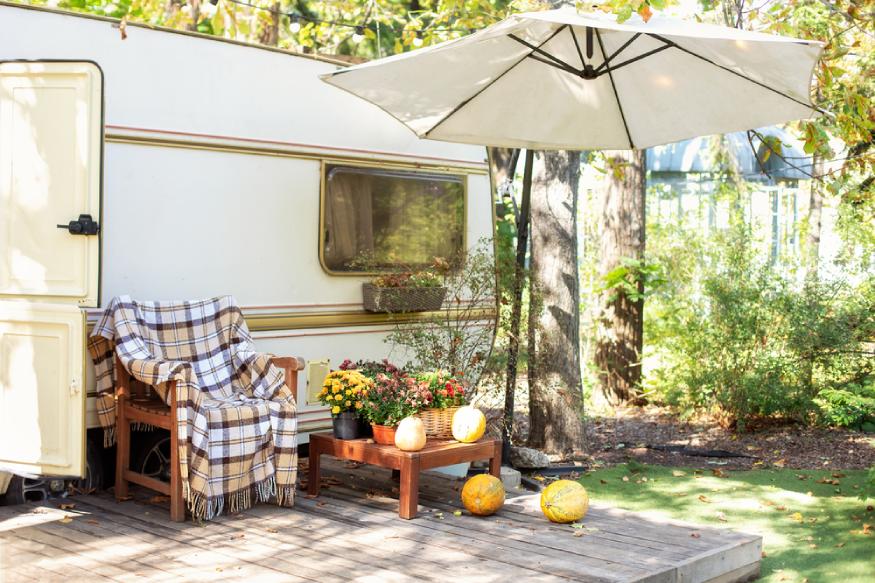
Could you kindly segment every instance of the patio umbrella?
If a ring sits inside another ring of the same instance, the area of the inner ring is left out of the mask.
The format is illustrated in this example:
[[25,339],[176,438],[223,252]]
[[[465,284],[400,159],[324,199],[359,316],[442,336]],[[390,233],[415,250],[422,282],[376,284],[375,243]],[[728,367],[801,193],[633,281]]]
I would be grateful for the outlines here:
[[325,81],[373,103],[395,117],[422,138],[503,147],[582,150],[643,148],[703,135],[727,133],[809,117],[818,111],[810,100],[810,81],[823,43],[657,17],[646,23],[637,18],[623,23],[604,13],[578,14],[574,9],[562,9],[515,15],[471,35],[434,46],[347,68],[322,76]]
[[[527,148],[520,215],[527,218],[529,210],[534,149],[587,150],[644,148],[703,135],[734,132],[812,116],[819,112],[810,99],[811,76],[822,49],[821,43],[703,24],[654,17],[646,23],[637,18],[620,24],[615,17],[601,13],[580,14],[571,8],[515,15],[471,35],[419,50],[351,67],[322,76],[325,81],[379,106],[422,138],[482,145]],[[517,263],[513,294],[513,328],[510,335],[503,441],[507,458],[512,420],[523,272],[528,233],[527,219],[521,219],[517,240]]]

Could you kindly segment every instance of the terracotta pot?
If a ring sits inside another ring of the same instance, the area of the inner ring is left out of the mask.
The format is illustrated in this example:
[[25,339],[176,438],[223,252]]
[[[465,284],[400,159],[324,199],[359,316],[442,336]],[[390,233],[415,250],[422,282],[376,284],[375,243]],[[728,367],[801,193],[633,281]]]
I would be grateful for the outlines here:
[[371,424],[373,432],[373,438],[376,443],[384,445],[394,445],[396,426],[390,426]]

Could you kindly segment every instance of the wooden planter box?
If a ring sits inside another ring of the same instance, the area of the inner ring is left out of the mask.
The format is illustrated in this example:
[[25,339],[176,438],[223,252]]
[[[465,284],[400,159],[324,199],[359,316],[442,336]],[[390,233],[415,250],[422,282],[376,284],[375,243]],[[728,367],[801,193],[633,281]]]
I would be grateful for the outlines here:
[[364,309],[371,312],[386,312],[391,313],[433,311],[441,309],[447,291],[445,287],[422,288],[418,287],[401,287],[385,288],[377,287],[370,283],[364,283],[362,287]]

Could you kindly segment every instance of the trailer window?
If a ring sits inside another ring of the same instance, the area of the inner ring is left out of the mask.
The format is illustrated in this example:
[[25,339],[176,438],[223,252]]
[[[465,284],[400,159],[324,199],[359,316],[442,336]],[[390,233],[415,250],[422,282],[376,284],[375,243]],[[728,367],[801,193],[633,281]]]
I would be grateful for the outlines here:
[[461,256],[464,249],[465,190],[462,176],[339,166],[327,166],[322,211],[322,259],[324,267],[330,272],[357,272],[415,268],[431,264],[437,256],[451,260]]

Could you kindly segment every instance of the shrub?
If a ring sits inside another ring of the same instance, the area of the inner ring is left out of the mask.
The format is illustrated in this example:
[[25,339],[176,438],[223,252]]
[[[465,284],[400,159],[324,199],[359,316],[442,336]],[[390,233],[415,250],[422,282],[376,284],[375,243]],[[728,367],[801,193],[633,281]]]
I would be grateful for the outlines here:
[[875,373],[872,340],[875,336],[875,287],[871,278],[858,284],[812,280],[799,284],[756,257],[749,236],[743,226],[730,228],[709,247],[702,261],[701,277],[690,279],[685,289],[674,289],[672,294],[652,296],[649,309],[659,311],[665,318],[655,326],[657,333],[648,338],[662,357],[662,363],[651,376],[650,385],[669,403],[685,412],[704,409],[719,412],[740,429],[757,417],[778,416],[809,423],[819,418],[833,424],[840,418],[850,423],[871,411],[868,393],[853,390],[853,385]]
[[864,385],[849,383],[846,388],[838,389],[829,388],[822,390],[814,400],[819,409],[820,418],[826,425],[862,429],[864,425],[875,421],[875,380],[870,379],[868,383]]

